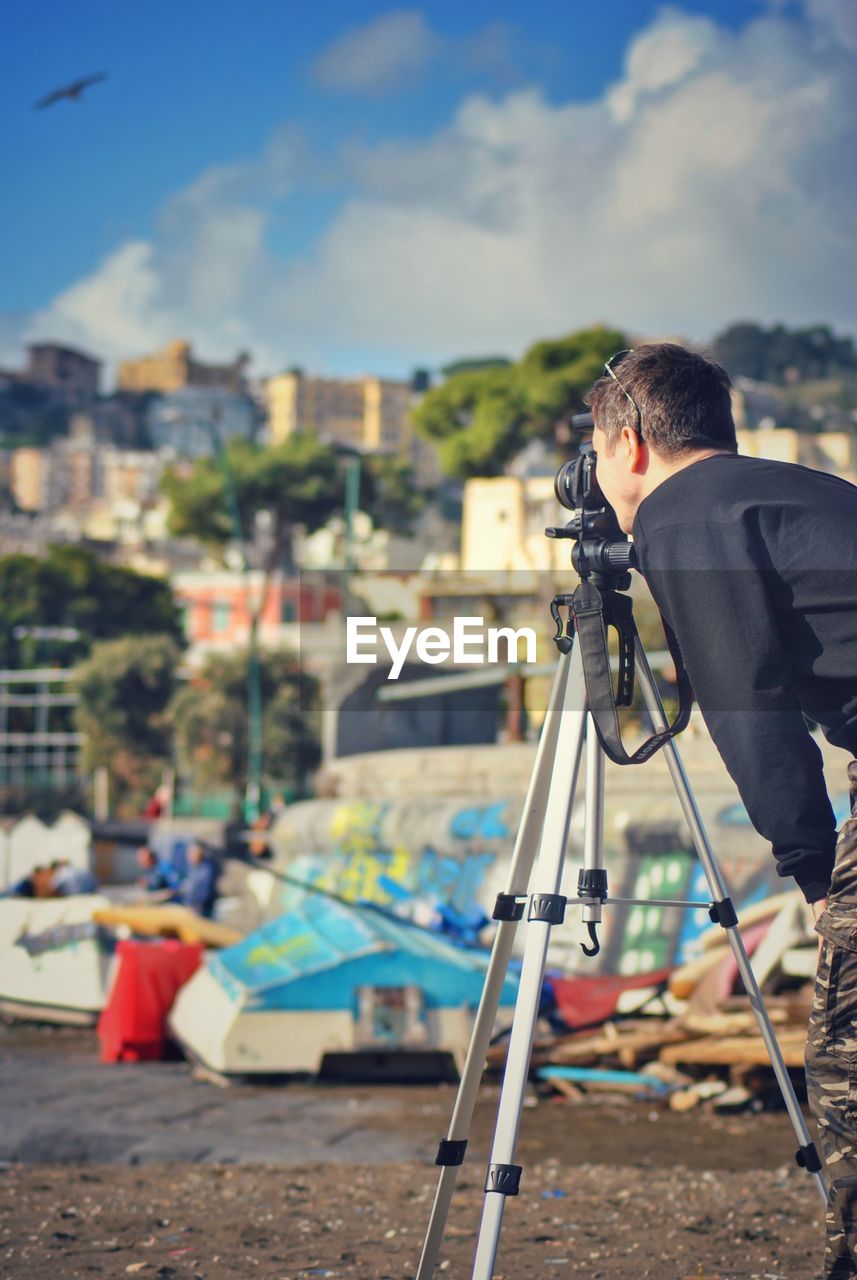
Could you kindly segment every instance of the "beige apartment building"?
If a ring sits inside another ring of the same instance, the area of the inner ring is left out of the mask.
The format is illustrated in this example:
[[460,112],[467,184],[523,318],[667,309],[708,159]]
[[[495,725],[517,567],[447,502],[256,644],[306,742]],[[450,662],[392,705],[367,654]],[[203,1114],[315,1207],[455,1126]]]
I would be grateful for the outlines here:
[[850,432],[831,431],[815,433],[798,431],[790,428],[760,428],[756,430],[737,430],[739,453],[749,456],[795,463],[842,477],[857,484],[857,436]]
[[10,487],[15,503],[22,511],[36,512],[47,508],[50,458],[47,450],[31,447],[23,447],[12,451],[9,467]]
[[63,439],[44,449],[23,448],[13,451],[10,468],[10,483],[13,496],[20,509],[31,512],[54,512],[64,509],[84,510],[100,493],[101,459],[94,448],[88,448],[82,441]]
[[360,450],[387,453],[409,451],[411,443],[410,413],[413,398],[411,384],[374,377],[347,379],[308,377],[296,369],[269,379],[266,386],[270,443],[281,443],[297,432],[310,431],[329,442],[349,445]]
[[107,504],[132,503],[142,506],[153,505],[158,501],[160,480],[165,466],[163,457],[150,451],[122,450],[110,445],[104,452],[102,460],[102,495]]
[[570,542],[545,538],[546,526],[563,525],[570,516],[556,501],[553,478],[549,476],[503,477],[467,480],[464,492],[460,567],[462,571],[479,573],[484,571],[519,572],[567,571],[570,557]]
[[122,362],[119,367],[117,386],[119,390],[141,393],[146,392],[170,393],[189,386],[222,388],[239,395],[246,390],[245,369],[250,360],[246,354],[240,354],[231,365],[206,364],[194,357],[191,345],[187,340],[177,339],[158,352],[137,359]]
[[113,444],[98,440],[82,428],[68,437],[55,440],[50,447],[41,449],[24,447],[13,451],[9,462],[9,483],[15,502],[21,510],[30,512],[85,511],[98,501],[111,505],[132,502],[144,507],[157,501],[164,462],[160,455],[152,451],[123,450]]

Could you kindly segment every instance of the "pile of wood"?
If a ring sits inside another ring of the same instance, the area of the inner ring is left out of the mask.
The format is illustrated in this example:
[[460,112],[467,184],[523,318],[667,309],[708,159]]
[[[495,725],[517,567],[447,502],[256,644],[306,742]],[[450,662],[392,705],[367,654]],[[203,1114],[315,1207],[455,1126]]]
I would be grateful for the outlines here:
[[[664,1096],[675,1110],[685,1110],[709,1100],[726,1111],[776,1091],[769,1055],[748,996],[743,991],[731,951],[719,926],[702,937],[695,959],[671,974],[665,1012],[661,1001],[659,1014],[618,1018],[588,1032],[536,1040],[532,1063],[536,1076],[548,1088],[574,1101],[593,1091],[608,1091],[646,1097]],[[817,945],[810,912],[799,894],[784,894],[744,913],[741,929],[787,1069],[802,1072]]]
[[[768,1053],[747,997],[732,997],[716,1014],[695,1014],[692,1010],[678,1016],[636,1018],[606,1023],[595,1032],[536,1041],[532,1064],[538,1078],[573,1101],[592,1091],[668,1097],[671,1106],[679,1111],[724,1094],[730,1086],[747,1092],[748,1098],[768,1092],[773,1079]],[[810,992],[802,991],[793,996],[772,996],[766,1003],[787,1068],[802,1070]]]

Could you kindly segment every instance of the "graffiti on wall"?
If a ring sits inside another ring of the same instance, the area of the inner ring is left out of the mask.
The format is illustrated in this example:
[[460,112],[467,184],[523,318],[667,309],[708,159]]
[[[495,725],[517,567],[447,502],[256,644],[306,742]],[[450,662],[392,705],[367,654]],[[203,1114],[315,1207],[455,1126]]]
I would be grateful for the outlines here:
[[[350,900],[374,903],[423,924],[436,922],[439,916],[465,919],[490,916],[496,892],[504,890],[522,804],[521,798],[480,804],[445,799],[373,802],[310,801],[291,807],[289,844],[278,855],[278,867],[295,880]],[[611,898],[645,899],[647,905],[607,904],[600,932],[602,951],[595,962],[584,958],[570,931],[555,930],[555,952],[561,965],[582,972],[619,972],[630,976],[659,969],[689,957],[701,932],[711,927],[707,906],[687,910],[659,905],[658,898],[708,903],[711,897],[702,869],[686,835],[677,825],[660,832],[643,818],[626,828],[621,847],[613,845],[606,850]],[[719,860],[730,892],[739,909],[790,887],[777,877],[774,861],[759,843],[725,840],[726,832],[740,825],[731,809],[719,815],[710,832],[716,846],[723,845]],[[574,925],[573,911],[579,853],[573,847],[567,862],[566,892],[570,898],[568,920]],[[288,886],[279,906],[288,910]]]
[[[488,901],[487,881],[496,865],[504,866],[509,856],[517,817],[516,805],[506,801],[482,805],[447,803],[397,804],[361,802],[331,804],[321,831],[313,820],[295,841],[281,868],[294,879],[352,901],[370,902],[416,918],[445,908],[464,915]],[[311,837],[316,847],[306,846],[305,837]],[[288,902],[288,889],[284,890],[283,906]]]

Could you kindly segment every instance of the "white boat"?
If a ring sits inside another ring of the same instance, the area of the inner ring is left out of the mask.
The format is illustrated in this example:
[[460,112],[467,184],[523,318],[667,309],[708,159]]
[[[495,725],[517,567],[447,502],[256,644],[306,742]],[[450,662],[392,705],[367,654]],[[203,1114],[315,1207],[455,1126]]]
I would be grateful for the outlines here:
[[106,1002],[112,950],[110,935],[93,921],[93,911],[110,906],[109,900],[101,895],[78,895],[65,898],[49,899],[8,898],[0,900],[0,1011],[10,1016],[78,1025],[93,1025]]
[[[487,953],[455,946],[438,936],[371,907],[346,904],[318,894],[297,892],[286,913],[255,931],[240,943],[212,955],[179,992],[169,1018],[170,1028],[188,1056],[218,1076],[303,1073],[384,1075],[388,1078],[452,1076],[462,1068],[487,967]],[[517,985],[510,976],[503,987],[501,1023],[509,1023]]]

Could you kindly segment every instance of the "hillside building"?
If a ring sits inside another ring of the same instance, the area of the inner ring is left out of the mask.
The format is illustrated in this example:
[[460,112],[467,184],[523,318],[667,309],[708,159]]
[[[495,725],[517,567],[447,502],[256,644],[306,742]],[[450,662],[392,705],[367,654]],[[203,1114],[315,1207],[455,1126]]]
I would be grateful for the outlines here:
[[187,387],[221,388],[236,394],[242,394],[246,388],[245,370],[250,358],[242,353],[229,365],[203,363],[194,356],[191,345],[187,340],[177,339],[158,352],[137,359],[122,362],[119,367],[117,386],[119,390],[138,393],[153,392],[165,394]]
[[28,361],[24,370],[3,370],[0,374],[0,389],[7,390],[17,384],[25,384],[47,393],[54,402],[72,407],[90,405],[98,396],[101,362],[76,349],[53,343],[35,343],[28,346]]
[[309,377],[297,369],[269,379],[266,388],[270,442],[278,445],[297,432],[312,432],[327,442],[347,445],[362,451],[387,453],[408,452],[411,441],[410,412],[414,400],[410,383],[371,377],[348,379]]

